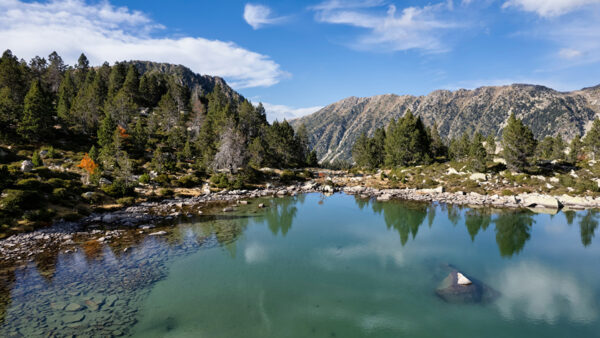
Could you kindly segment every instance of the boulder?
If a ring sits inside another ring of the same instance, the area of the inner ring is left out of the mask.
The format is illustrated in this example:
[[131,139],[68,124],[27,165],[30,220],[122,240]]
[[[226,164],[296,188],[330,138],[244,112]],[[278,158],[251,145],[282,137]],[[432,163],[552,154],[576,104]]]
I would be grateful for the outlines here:
[[377,201],[389,201],[391,198],[392,197],[391,194],[386,194],[388,193],[384,194],[383,194],[377,197]]
[[165,235],[168,233],[165,231],[157,231],[159,232],[150,233],[149,236],[160,236]]
[[232,207],[225,207],[223,210],[223,212],[230,212],[234,211],[234,208]]
[[463,273],[459,272],[456,269],[452,269],[446,278],[442,281],[440,285],[435,291],[436,295],[446,302],[453,303],[473,304],[474,303],[488,303],[493,301],[499,297],[500,293],[482,282],[472,277],[467,278]]
[[560,195],[559,200],[562,205],[575,206],[581,206],[583,207],[590,206],[594,203],[592,203],[585,198],[583,197],[573,197],[565,194],[561,196]]
[[72,304],[67,305],[65,309],[67,311],[72,312],[79,311],[83,308],[82,307],[80,304],[74,303],[70,303]]
[[34,167],[33,163],[29,160],[24,160],[21,164],[21,171],[24,172],[30,172]]
[[559,201],[555,198],[551,196],[541,195],[528,195],[524,197],[522,204],[526,207],[539,207],[551,209],[560,209],[561,205]]
[[419,193],[428,194],[433,194],[442,193],[444,192],[444,188],[443,186],[439,186],[439,187],[431,189],[422,189],[418,191]]
[[98,183],[100,186],[104,186],[111,185],[112,183],[111,181],[105,178],[100,178],[98,182]]
[[488,178],[486,174],[480,173],[472,173],[469,178],[472,180],[477,181],[486,181]]

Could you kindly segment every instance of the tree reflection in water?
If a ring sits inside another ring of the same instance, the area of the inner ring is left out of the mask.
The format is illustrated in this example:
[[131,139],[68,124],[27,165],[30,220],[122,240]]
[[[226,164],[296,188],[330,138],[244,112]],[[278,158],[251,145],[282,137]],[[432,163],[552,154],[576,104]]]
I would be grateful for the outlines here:
[[488,209],[469,209],[465,214],[465,224],[472,241],[474,242],[476,236],[479,232],[481,230],[485,231],[489,226],[491,222],[491,211]]
[[499,213],[495,221],[496,240],[501,256],[506,257],[510,257],[520,252],[523,248],[525,244],[530,238],[530,232],[534,221],[532,212],[520,210],[516,210],[512,211],[506,211]]
[[373,211],[377,213],[383,213],[387,228],[396,230],[399,233],[402,245],[406,244],[410,234],[414,240],[420,227],[428,215],[428,208],[434,208],[434,205],[417,202],[410,202],[406,201],[398,202],[394,201],[384,202],[385,203],[377,202],[373,203],[372,206]]
[[264,210],[264,213],[257,217],[256,221],[262,223],[266,222],[271,232],[275,235],[281,233],[284,237],[292,227],[293,221],[297,214],[298,210],[296,206],[297,202],[303,203],[304,197],[300,198],[300,196],[278,199],[274,199],[270,201],[270,205]]
[[580,223],[581,243],[586,247],[590,245],[595,234],[595,232],[598,227],[599,222],[598,221],[598,212],[595,210],[587,210],[581,218]]

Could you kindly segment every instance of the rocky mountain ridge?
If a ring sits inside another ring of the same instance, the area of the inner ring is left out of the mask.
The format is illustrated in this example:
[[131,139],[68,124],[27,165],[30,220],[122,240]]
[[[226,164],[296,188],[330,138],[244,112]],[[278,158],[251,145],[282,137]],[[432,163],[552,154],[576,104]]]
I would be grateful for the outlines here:
[[402,95],[388,94],[362,98],[350,97],[329,105],[314,113],[291,121],[296,128],[304,123],[310,136],[310,143],[317,151],[320,161],[351,160],[351,148],[358,136],[364,132],[371,136],[378,127],[386,126],[391,119],[396,119],[401,116],[409,109],[422,118],[427,127],[437,123],[440,134],[444,137],[454,138],[459,136],[464,132],[473,133],[478,131],[486,135],[490,133],[499,136],[510,114],[514,113],[532,128],[535,136],[539,139],[549,135],[553,136],[560,135],[569,140],[577,134],[583,135],[593,119],[600,115],[600,85],[570,92],[560,92],[544,86],[524,84],[514,84],[505,86],[488,86],[471,90],[461,89],[455,91],[445,90],[437,90],[425,96]]

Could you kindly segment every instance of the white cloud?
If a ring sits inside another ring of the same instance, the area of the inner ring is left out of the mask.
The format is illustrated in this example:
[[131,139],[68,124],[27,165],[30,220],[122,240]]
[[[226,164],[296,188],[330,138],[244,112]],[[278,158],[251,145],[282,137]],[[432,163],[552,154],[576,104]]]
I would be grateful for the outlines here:
[[562,318],[567,318],[573,321],[585,323],[596,319],[598,310],[594,304],[595,297],[591,289],[583,285],[574,278],[562,271],[553,271],[536,263],[530,262],[525,262],[510,267],[501,273],[498,283],[502,295],[496,303],[500,311],[506,318],[520,318],[523,314],[529,318],[553,323]]
[[596,4],[600,4],[600,0],[508,0],[503,4],[502,8],[516,7],[524,11],[533,12],[537,13],[540,17],[550,17],[559,16],[583,7],[586,6]]
[[245,5],[244,12],[243,16],[245,20],[252,28],[256,30],[265,25],[274,24],[282,22],[286,18],[282,17],[273,17],[271,9],[268,6],[252,4],[249,3]]
[[385,2],[376,0],[343,2],[335,0],[325,2],[310,8],[316,12],[316,20],[324,23],[348,25],[365,29],[369,32],[359,37],[352,47],[359,49],[370,49],[398,51],[416,49],[431,52],[442,52],[448,49],[442,41],[443,35],[447,30],[460,27],[460,25],[442,18],[448,11],[452,11],[452,2],[445,2],[423,7],[408,7],[401,10],[398,16],[396,5],[388,5],[386,13],[373,11],[373,9],[381,7]]
[[566,48],[564,48],[559,51],[559,55],[561,58],[570,59],[576,58],[582,55],[582,52],[578,50],[574,49]]
[[241,88],[274,85],[287,75],[276,63],[267,56],[242,48],[234,43],[187,36],[174,38],[151,36],[153,32],[165,28],[142,13],[123,7],[116,7],[105,1],[97,4],[89,4],[79,0],[55,0],[48,2],[24,2],[17,0],[0,0],[0,45],[4,48],[11,49],[15,55],[28,59],[37,55],[44,56],[55,50],[70,64],[75,63],[80,53],[84,52],[93,64],[100,64],[105,61],[111,61],[136,59],[183,64],[198,73],[221,76],[227,79],[234,88]]
[[324,107],[322,106],[318,106],[302,108],[297,108],[291,107],[284,105],[278,105],[266,103],[262,102],[264,107],[267,115],[267,119],[271,122],[275,120],[283,121],[284,119],[289,120],[307,115],[315,112]]
[[260,244],[256,243],[251,243],[246,246],[244,252],[244,256],[247,263],[252,264],[263,262],[267,259],[268,256],[266,248]]

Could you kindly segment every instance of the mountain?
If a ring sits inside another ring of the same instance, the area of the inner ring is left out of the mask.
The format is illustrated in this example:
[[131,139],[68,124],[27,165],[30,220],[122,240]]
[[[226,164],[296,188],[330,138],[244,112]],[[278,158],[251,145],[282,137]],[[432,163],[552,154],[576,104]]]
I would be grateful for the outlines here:
[[316,150],[320,161],[351,160],[351,148],[358,136],[364,132],[371,136],[378,127],[386,126],[390,120],[401,116],[409,109],[422,118],[427,127],[437,123],[440,136],[452,138],[459,136],[466,132],[472,133],[478,131],[485,135],[492,133],[498,136],[512,111],[531,128],[538,139],[548,136],[562,135],[567,140],[578,134],[582,135],[593,119],[600,115],[600,85],[571,92],[560,92],[540,85],[512,84],[514,85],[481,87],[473,90],[437,90],[425,96],[398,95],[390,94],[362,98],[350,97],[329,105],[314,113],[291,121],[294,128],[304,124],[310,137],[309,142]]
[[213,91],[214,87],[218,84],[220,85],[224,94],[230,99],[234,101],[239,102],[243,100],[243,97],[229,86],[221,77],[197,74],[185,66],[166,63],[160,63],[148,61],[129,61],[124,64],[134,64],[141,75],[148,73],[159,73],[173,76],[179,84],[188,87],[193,94],[205,95]]

